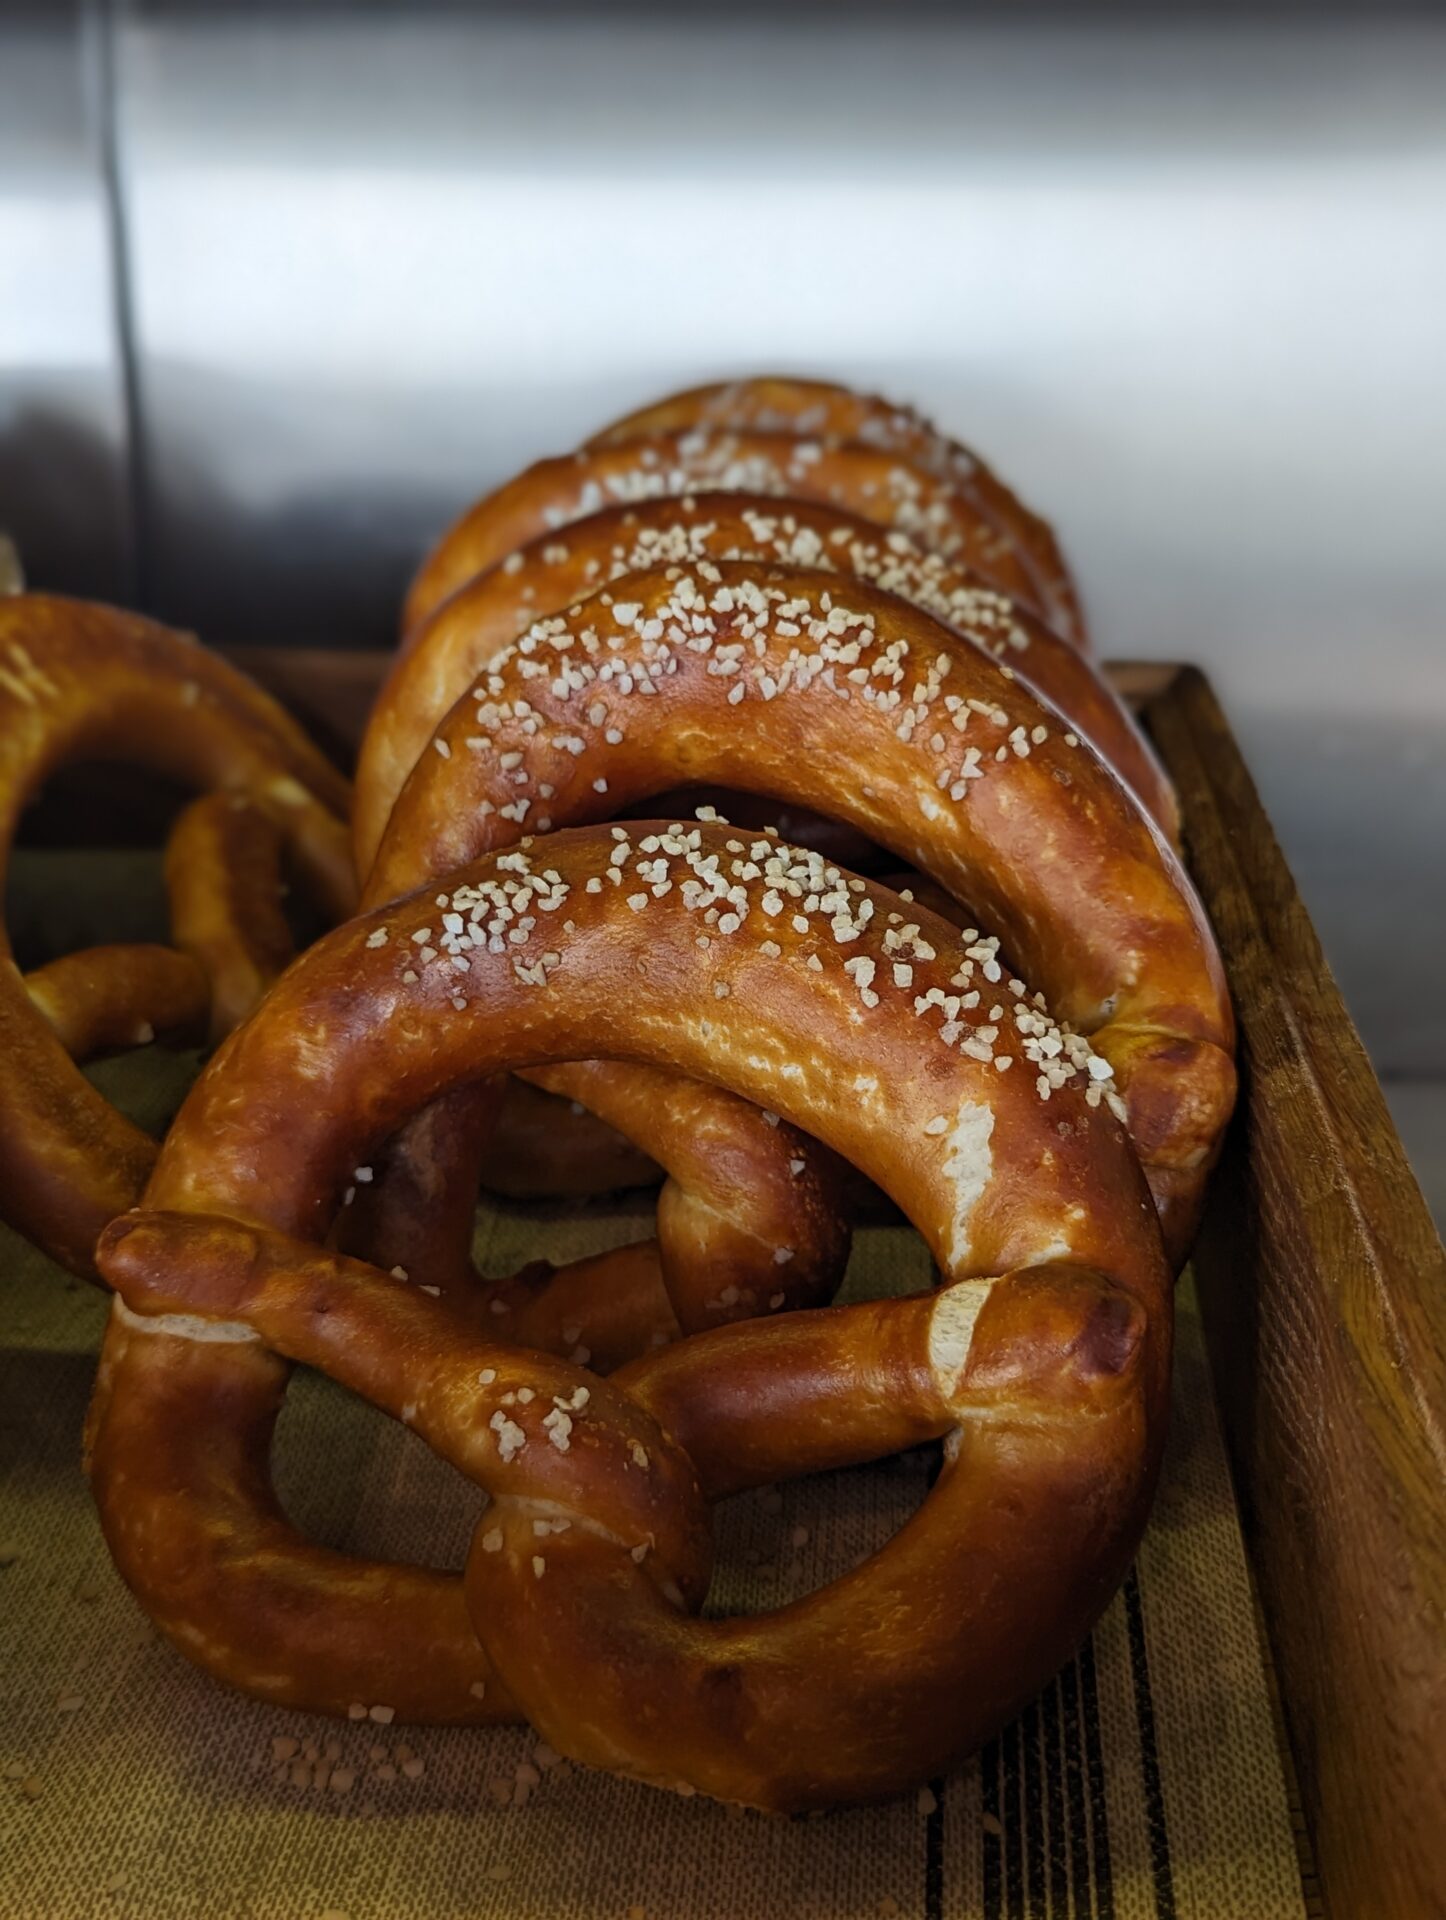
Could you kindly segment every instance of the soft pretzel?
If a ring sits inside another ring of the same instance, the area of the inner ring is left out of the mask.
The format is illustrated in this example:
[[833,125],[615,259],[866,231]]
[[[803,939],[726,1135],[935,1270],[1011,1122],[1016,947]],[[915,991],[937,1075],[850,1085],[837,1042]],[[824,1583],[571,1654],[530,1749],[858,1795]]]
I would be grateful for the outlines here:
[[444,720],[397,801],[368,886],[378,900],[530,831],[596,820],[681,781],[706,780],[786,798],[846,821],[933,877],[1002,937],[1005,951],[1112,1067],[1173,1254],[1182,1259],[1234,1093],[1233,1023],[1221,967],[1201,908],[1173,853],[1087,745],[994,660],[898,597],[825,573],[739,562],[705,562],[632,575],[538,625],[500,656]]
[[[343,914],[354,899],[345,829],[347,787],[282,710],[243,677],[184,637],[140,618],[82,602],[36,595],[0,599],[0,882],[22,806],[60,764],[90,758],[117,759],[148,766],[189,784],[245,797],[254,810],[238,830],[255,834],[260,815],[272,822],[332,913]],[[149,1036],[151,1028],[194,1020],[199,989],[194,961],[165,961],[145,950],[117,956],[118,971],[102,976],[100,955],[58,962],[23,981],[0,931],[0,1214],[66,1266],[88,1274],[95,1238],[106,1221],[135,1201],[155,1156],[155,1144],[114,1110],[81,1074],[70,1055]],[[242,877],[230,894],[236,936],[256,905]],[[173,855],[173,875],[191,870],[195,856],[183,847]],[[210,873],[197,884],[223,889],[227,876]]]
[[409,650],[399,653],[369,718],[354,785],[354,838],[359,873],[368,872],[396,795],[441,717],[492,658],[536,620],[558,612],[625,573],[670,563],[747,558],[826,568],[874,582],[922,607],[1006,662],[1102,752],[1173,840],[1179,829],[1174,797],[1155,756],[1123,705],[1080,654],[1034,616],[975,577],[907,538],[830,504],[743,494],[702,493],[608,508],[530,542],[459,589],[424,621]]
[[[438,916],[435,886],[345,925],[297,962],[208,1068],[170,1131],[141,1211],[113,1223],[99,1265],[118,1291],[89,1428],[94,1487],[111,1552],[153,1619],[192,1660],[266,1698],[338,1712],[478,1720],[524,1712],[558,1749],[591,1763],[768,1807],[800,1807],[891,1792],[987,1734],[1042,1683],[1105,1603],[1140,1534],[1163,1435],[1171,1321],[1169,1276],[1147,1190],[1086,1041],[1056,1027],[983,945],[810,853],[715,826],[639,826],[562,833],[480,861],[443,885],[470,968],[462,997],[447,953],[416,966]],[[637,1362],[617,1386],[464,1325],[441,1299],[322,1247],[348,1183],[408,1115],[501,1070],[593,1054],[602,1036],[616,1055],[713,1081],[816,1136],[881,1183],[917,1225],[950,1284],[936,1297],[772,1318],[699,1335]],[[299,1539],[270,1493],[267,1451],[287,1372],[283,1356],[319,1364],[409,1425],[490,1494],[463,1583],[419,1568],[352,1561]],[[945,1468],[920,1513],[881,1554],[810,1599],[752,1621],[699,1621],[710,1561],[705,1497],[947,1435]],[[542,885],[563,895],[567,937],[549,919],[497,952],[487,924]]]
[[858,443],[808,442],[786,434],[693,431],[648,436],[538,462],[467,510],[433,548],[412,584],[403,608],[403,646],[413,645],[418,624],[467,581],[542,534],[556,531],[606,506],[701,491],[733,491],[822,502],[848,510],[879,526],[905,532],[920,546],[971,570],[1042,617],[1046,611],[1019,548],[950,479],[930,473],[907,458]]
[[1053,626],[1079,644],[1085,643],[1086,627],[1077,588],[1051,526],[1023,504],[974,451],[948,439],[918,413],[878,397],[821,381],[764,375],[690,389],[626,415],[588,440],[591,446],[615,445],[645,435],[696,428],[777,432],[859,442],[907,457],[926,471],[947,480],[1007,534],[1022,553]]

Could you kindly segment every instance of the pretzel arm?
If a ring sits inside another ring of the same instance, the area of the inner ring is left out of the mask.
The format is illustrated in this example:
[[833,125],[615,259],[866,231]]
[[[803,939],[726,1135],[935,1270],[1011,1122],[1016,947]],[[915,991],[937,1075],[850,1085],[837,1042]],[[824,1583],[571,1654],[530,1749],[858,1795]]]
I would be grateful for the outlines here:
[[472,579],[423,621],[409,648],[397,654],[368,721],[358,760],[354,822],[358,871],[369,871],[396,796],[442,716],[495,657],[531,626],[627,574],[669,564],[751,559],[779,564],[823,567],[882,586],[929,612],[1007,664],[1102,752],[1173,840],[1178,837],[1178,810],[1168,781],[1141,730],[1101,675],[1047,625],[973,572],[831,503],[744,493],[701,492],[604,508],[556,532],[547,532]]
[[669,1173],[658,1202],[658,1241],[616,1249],[575,1265],[478,1285],[470,1259],[474,1198],[487,1154],[494,1090],[464,1089],[413,1118],[376,1158],[347,1239],[381,1266],[424,1280],[476,1322],[522,1343],[580,1358],[603,1371],[671,1337],[679,1324],[692,1331],[758,1313],[819,1303],[833,1296],[847,1263],[849,1236],[840,1219],[841,1180],[833,1158],[771,1115],[720,1090],[665,1072],[638,1067],[622,1076],[586,1064],[543,1070],[544,1084],[583,1102],[659,1161]]
[[191,803],[179,817],[167,843],[165,869],[173,937],[178,948],[198,964],[211,984],[210,1021],[212,1040],[219,1040],[245,1017],[292,958],[295,946],[281,905],[283,834],[268,815],[239,795],[212,792]]
[[[545,1261],[534,1262],[514,1276],[483,1279],[472,1263],[477,1187],[488,1158],[501,1081],[456,1090],[416,1115],[372,1158],[366,1183],[353,1186],[341,1233],[342,1244],[401,1279],[409,1279],[443,1301],[461,1322],[487,1335],[566,1356],[604,1373],[633,1356],[677,1336],[678,1323],[670,1303],[656,1240],[631,1244],[556,1267]],[[842,1252],[830,1280],[842,1273]]]
[[25,992],[69,1056],[78,1063],[109,1049],[148,1044],[157,1034],[199,1027],[205,1019],[210,996],[205,977],[193,960],[173,949],[156,945],[132,944],[91,947],[65,955],[24,975]]
[[697,429],[754,430],[859,442],[910,458],[926,472],[949,481],[1018,547],[1055,626],[1082,646],[1088,643],[1078,590],[1052,528],[1022,502],[973,450],[945,438],[931,423],[912,411],[877,397],[820,381],[764,376],[691,389],[635,411],[591,437],[590,447],[609,446],[656,434]]
[[950,479],[931,474],[906,457],[857,443],[807,445],[786,434],[693,431],[652,436],[539,462],[469,508],[433,547],[408,592],[402,619],[403,649],[416,645],[418,626],[460,587],[529,542],[551,532],[564,545],[568,525],[605,505],[708,491],[743,492],[831,504],[886,529],[902,531],[924,549],[966,566],[1045,619],[1027,562],[979,505],[962,496]]
[[[1144,1357],[1146,1315],[1131,1299],[1088,1275],[1048,1271],[1004,1277],[977,1313],[962,1366],[941,1363],[956,1289],[939,1296],[927,1321],[910,1303],[887,1303],[905,1323],[881,1356],[846,1308],[831,1313],[798,1402],[764,1404],[756,1425],[776,1432],[741,1472],[724,1467],[731,1483],[774,1468],[800,1440],[803,1463],[839,1463],[884,1449],[905,1423],[891,1408],[881,1419],[853,1402],[859,1379],[896,1380],[918,1407],[933,1373],[934,1429],[952,1429],[943,1470],[917,1514],[858,1569],[784,1608],[736,1620],[697,1620],[668,1605],[619,1549],[576,1528],[546,1542],[546,1574],[531,1579],[529,1514],[499,1497],[489,1518],[502,1539],[491,1551],[479,1532],[468,1560],[468,1596],[480,1633],[541,1734],[573,1757],[665,1785],[691,1785],[722,1799],[787,1811],[892,1793],[901,1779],[927,1778],[1002,1726],[1065,1660],[1129,1565],[1152,1479]],[[703,1339],[711,1373],[730,1373],[728,1348],[753,1332],[736,1327]],[[587,1672],[588,1710],[580,1715],[566,1676]],[[803,1438],[810,1415],[834,1441],[825,1449]]]
[[[119,1303],[113,1310],[86,1432],[87,1465],[115,1568],[142,1600],[152,1621],[183,1653],[219,1678],[277,1706],[316,1709],[346,1718],[354,1708],[390,1707],[406,1720],[487,1725],[518,1713],[475,1638],[456,1577],[418,1567],[358,1559],[309,1542],[285,1517],[270,1481],[269,1457],[290,1368],[242,1325],[197,1340],[197,1319],[130,1316]],[[187,1442],[202,1408],[204,1433]],[[123,1214],[117,1230],[141,1217]]]

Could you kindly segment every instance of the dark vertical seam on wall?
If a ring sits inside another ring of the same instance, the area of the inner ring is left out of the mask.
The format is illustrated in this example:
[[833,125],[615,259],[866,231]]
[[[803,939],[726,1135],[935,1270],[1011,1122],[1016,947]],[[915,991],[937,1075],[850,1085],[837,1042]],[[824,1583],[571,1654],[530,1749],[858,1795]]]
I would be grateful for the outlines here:
[[94,105],[94,117],[110,263],[111,308],[120,373],[124,434],[124,481],[126,500],[128,565],[127,599],[138,608],[149,606],[148,527],[148,464],[136,344],[129,230],[122,178],[119,124],[120,107],[116,66],[116,10],[123,0],[84,0],[85,29],[89,44],[88,70]]

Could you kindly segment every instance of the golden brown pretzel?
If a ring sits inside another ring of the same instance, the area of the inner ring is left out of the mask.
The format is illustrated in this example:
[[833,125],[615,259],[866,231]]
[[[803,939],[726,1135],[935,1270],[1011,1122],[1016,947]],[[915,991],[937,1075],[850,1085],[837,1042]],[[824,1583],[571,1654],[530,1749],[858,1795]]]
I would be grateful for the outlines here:
[[908,457],[925,470],[951,482],[1009,536],[1024,555],[1052,623],[1079,645],[1085,642],[1086,628],[1078,591],[1051,526],[1025,506],[974,451],[946,438],[933,424],[909,408],[841,386],[815,380],[763,375],[686,390],[623,417],[589,439],[588,446],[614,445],[644,435],[695,428],[767,431],[859,442]]
[[655,435],[538,462],[469,508],[440,539],[424,562],[405,600],[402,626],[403,646],[413,645],[416,628],[449,594],[526,543],[608,506],[698,491],[735,491],[824,502],[855,513],[879,526],[906,532],[922,547],[968,568],[1042,617],[1045,609],[1021,554],[1008,537],[948,480],[931,474],[901,456],[857,443],[810,443],[782,434],[695,431]]
[[[948,1010],[990,968],[952,927],[802,851],[712,826],[634,827],[618,871],[616,830],[568,832],[477,863],[442,888],[466,929],[470,995],[459,1008],[446,956],[410,965],[437,913],[433,888],[358,919],[312,948],[222,1049],[174,1123],[141,1211],[106,1233],[100,1266],[118,1291],[90,1425],[93,1482],[111,1552],[151,1616],[188,1656],[232,1683],[297,1706],[477,1721],[522,1709],[564,1753],[764,1806],[795,1807],[892,1791],[984,1735],[1039,1686],[1109,1597],[1141,1530],[1162,1438],[1171,1326],[1169,1277],[1148,1192],[1081,1039],[1054,1029],[1019,982],[1001,980],[999,1020],[982,1003]],[[595,1051],[602,1032],[618,1055],[713,1079],[814,1134],[881,1183],[917,1224],[951,1285],[939,1297],[777,1318],[698,1335],[635,1365],[622,1392],[561,1362],[488,1340],[415,1287],[321,1249],[353,1169],[410,1114],[482,1075]],[[408,1424],[491,1493],[468,1566],[465,1610],[461,1582],[415,1568],[350,1561],[300,1540],[269,1493],[267,1445],[285,1383],[284,1355],[320,1364]],[[751,1622],[694,1620],[710,1568],[704,1496],[946,1435],[947,1466],[921,1512],[880,1555],[811,1599]],[[538,925],[512,950],[493,953],[486,925],[500,904],[534,892],[545,862],[574,926],[565,941]],[[1028,1064],[1042,1051],[1063,1063],[1044,1094]],[[722,891],[733,902],[726,927],[707,904]]]
[[980,923],[998,928],[1012,961],[1040,982],[1051,1004],[1112,1064],[1173,1255],[1184,1258],[1209,1167],[1234,1099],[1233,1022],[1219,961],[1199,903],[1171,851],[1091,750],[990,657],[893,595],[825,573],[734,561],[634,574],[534,628],[500,657],[445,719],[397,802],[368,887],[377,900],[532,830],[599,819],[678,781],[707,780],[787,798],[848,822],[938,880]]
[[[0,884],[21,809],[54,769],[79,759],[118,759],[150,767],[189,784],[243,794],[277,823],[302,868],[334,913],[343,913],[354,897],[345,829],[347,786],[276,704],[228,666],[184,637],[138,617],[85,603],[35,594],[0,600]],[[155,1144],[114,1110],[78,1071],[67,1047],[83,1051],[168,1019],[177,994],[190,992],[174,967],[135,954],[108,988],[97,983],[93,963],[61,964],[72,1032],[63,1036],[42,1011],[49,994],[53,1014],[57,974],[26,989],[0,931],[0,1214],[62,1263],[88,1274],[96,1235],[107,1220],[134,1201],[154,1160]],[[155,1000],[161,1019],[145,1010]]]
[[368,872],[397,793],[443,715],[490,660],[537,619],[553,614],[623,574],[671,562],[749,558],[826,568],[872,581],[923,608],[1003,659],[1097,747],[1141,798],[1171,839],[1178,835],[1178,816],[1169,782],[1128,712],[1086,660],[1041,621],[969,573],[866,520],[827,503],[773,500],[759,495],[703,493],[609,508],[537,539],[468,582],[425,619],[410,648],[398,654],[369,719],[358,761],[354,795],[354,841],[359,874]]

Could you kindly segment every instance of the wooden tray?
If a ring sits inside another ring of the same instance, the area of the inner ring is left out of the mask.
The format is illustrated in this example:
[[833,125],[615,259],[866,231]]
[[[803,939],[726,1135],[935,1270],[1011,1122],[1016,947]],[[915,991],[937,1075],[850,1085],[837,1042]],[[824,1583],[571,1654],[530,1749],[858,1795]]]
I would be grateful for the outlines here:
[[[1442,1469],[1446,1456],[1446,1259],[1376,1083],[1228,725],[1203,674],[1190,667],[1141,663],[1111,670],[1141,711],[1182,798],[1187,859],[1219,937],[1240,1023],[1241,1092],[1194,1262],[1242,1519],[1278,1681],[1322,1910],[1337,1920],[1412,1920],[1446,1911],[1446,1516]],[[351,755],[386,662],[377,654],[244,649],[232,657],[287,702],[341,759]],[[107,819],[113,844],[132,836],[135,786],[129,783],[86,820]]]

